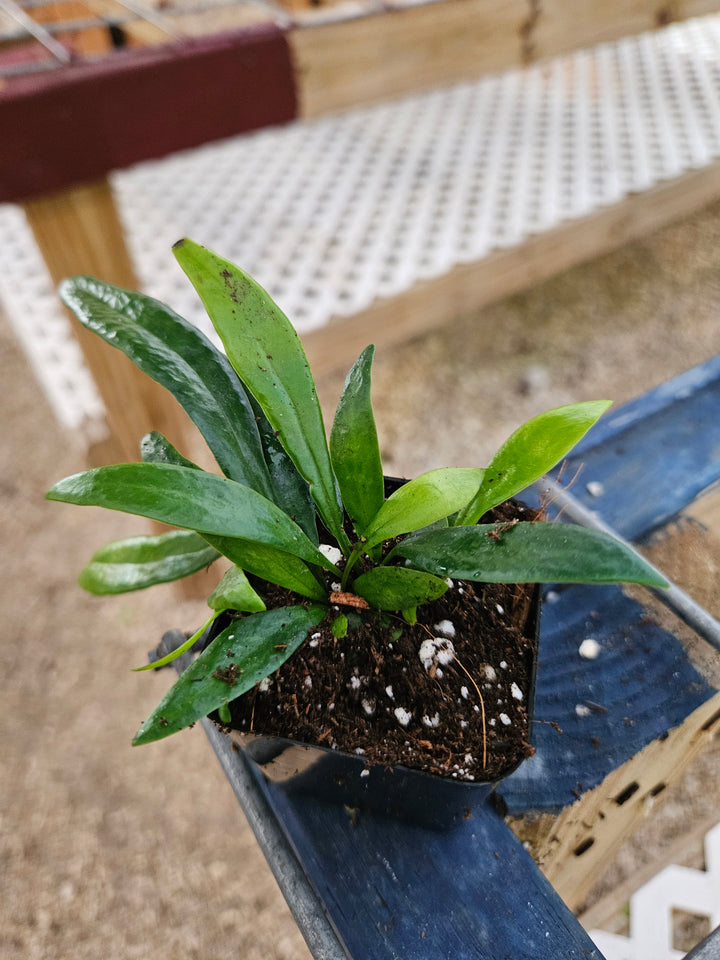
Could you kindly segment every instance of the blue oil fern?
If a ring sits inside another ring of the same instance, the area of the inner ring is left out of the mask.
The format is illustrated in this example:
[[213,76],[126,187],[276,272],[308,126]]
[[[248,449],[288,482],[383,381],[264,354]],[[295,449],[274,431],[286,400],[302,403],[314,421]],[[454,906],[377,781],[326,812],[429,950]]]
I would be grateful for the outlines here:
[[[387,498],[370,395],[373,346],[365,348],[348,375],[328,438],[312,374],[295,329],[266,292],[237,266],[187,239],[174,246],[175,256],[201,298],[225,349],[222,354],[205,336],[162,303],[82,275],[62,283],[61,298],[84,325],[127,354],[146,373],[173,393],[203,434],[223,475],[208,473],[184,457],[161,434],[151,433],[140,442],[141,462],[96,468],[61,480],[46,495],[52,500],[111,508],[179,527],[159,536],[140,536],[108,544],[95,554],[80,575],[80,585],[98,595],[132,591],[190,575],[223,556],[233,564],[209,599],[209,622],[163,663],[189,647],[220,612],[234,610],[238,614],[187,669],[138,731],[135,744],[161,739],[216,710],[226,715],[228,704],[278,668],[329,614],[333,592],[352,596],[365,617],[392,610],[413,622],[418,606],[443,596],[449,578],[492,582],[631,582],[665,585],[642,559],[608,536],[566,524],[517,522],[508,529],[478,522],[490,509],[518,493],[560,461],[610,405],[604,401],[583,402],[546,411],[518,428],[485,467],[434,469],[406,483]],[[296,602],[268,610],[255,578],[288,590]],[[337,637],[346,634],[349,620],[341,614],[332,625]]]

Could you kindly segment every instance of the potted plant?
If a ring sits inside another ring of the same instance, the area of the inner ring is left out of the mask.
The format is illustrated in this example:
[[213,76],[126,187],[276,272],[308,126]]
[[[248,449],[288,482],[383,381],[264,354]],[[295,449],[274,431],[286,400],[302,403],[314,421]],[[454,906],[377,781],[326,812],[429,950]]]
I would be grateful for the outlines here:
[[[80,585],[99,595],[135,590],[192,574],[223,556],[232,564],[207,601],[212,612],[207,622],[176,650],[147,667],[160,667],[205,638],[205,647],[139,729],[133,743],[142,744],[166,737],[209,715],[245,739],[260,736],[248,749],[258,762],[271,768],[289,739],[319,749],[323,757],[347,756],[357,767],[349,777],[331,764],[324,779],[347,801],[379,784],[381,793],[403,778],[387,769],[423,771],[445,782],[491,785],[533,751],[529,744],[536,642],[535,585],[542,582],[632,582],[666,585],[642,558],[608,536],[573,525],[547,522],[512,498],[558,463],[610,405],[605,401],[583,402],[547,411],[519,427],[485,467],[435,469],[407,482],[384,479],[370,397],[372,346],[363,351],[347,376],[328,441],[312,375],[295,329],[261,287],[237,267],[188,239],[175,245],[176,258],[201,297],[226,351],[223,355],[199,331],[159,302],[85,276],[63,282],[60,296],[84,325],[124,351],[139,367],[172,392],[202,432],[224,475],[210,474],[185,458],[161,435],[151,432],[141,443],[141,463],[104,466],[63,479],[48,492],[49,499],[131,512],[180,529],[111,543],[97,552],[80,575]],[[303,790],[308,778],[293,754],[289,779]]]

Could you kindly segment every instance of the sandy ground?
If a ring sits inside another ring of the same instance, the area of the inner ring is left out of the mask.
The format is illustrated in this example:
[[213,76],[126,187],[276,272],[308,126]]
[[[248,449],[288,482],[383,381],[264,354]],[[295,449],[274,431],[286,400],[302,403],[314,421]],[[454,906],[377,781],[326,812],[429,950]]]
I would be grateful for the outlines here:
[[[3,637],[0,649],[3,704],[0,722],[1,777],[0,956],[9,960],[173,957],[177,960],[208,960],[219,956],[297,960],[309,955],[201,730],[192,730],[156,745],[132,750],[131,735],[168,686],[168,675],[131,674],[167,627],[194,628],[204,615],[202,602],[179,602],[171,587],[109,601],[88,597],[75,586],[75,575],[94,548],[109,539],[142,530],[133,518],[44,502],[43,493],[56,479],[83,467],[83,451],[59,430],[25,363],[8,324],[0,324],[0,381],[3,386],[0,491],[4,554]],[[720,351],[720,208],[720,204],[648,239],[454,323],[448,328],[377,358],[375,397],[387,473],[411,475],[431,466],[480,464],[516,424],[542,409],[562,402],[607,396],[622,402]],[[669,802],[674,832],[691,817],[698,794],[715,799],[720,761],[711,751],[687,776]],[[615,869],[618,877],[665,842],[656,827],[650,843],[624,850]],[[336,376],[319,385],[328,411],[335,402],[343,379]]]

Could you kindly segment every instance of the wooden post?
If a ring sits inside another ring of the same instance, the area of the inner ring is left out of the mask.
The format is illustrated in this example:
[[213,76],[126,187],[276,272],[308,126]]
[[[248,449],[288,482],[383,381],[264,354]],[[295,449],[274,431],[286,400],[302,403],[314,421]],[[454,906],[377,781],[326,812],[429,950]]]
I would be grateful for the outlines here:
[[[102,180],[91,184],[74,187],[53,195],[26,201],[22,205],[54,284],[76,273],[86,273],[128,289],[137,289],[138,283],[126,246],[121,225],[108,181]],[[73,319],[73,329],[105,405],[110,441],[102,446],[105,460],[126,461],[139,459],[139,440],[151,429],[159,430],[180,448],[191,424],[172,396],[135,367],[127,357]]]

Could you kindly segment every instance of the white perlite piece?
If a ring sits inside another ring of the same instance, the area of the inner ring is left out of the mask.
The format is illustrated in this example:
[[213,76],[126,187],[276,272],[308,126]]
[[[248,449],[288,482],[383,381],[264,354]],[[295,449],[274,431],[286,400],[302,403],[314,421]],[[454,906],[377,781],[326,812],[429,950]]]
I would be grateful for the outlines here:
[[499,718],[505,726],[511,725],[512,722],[509,716],[505,713],[500,713]]
[[453,661],[455,657],[454,645],[450,639],[443,637],[435,637],[424,640],[420,647],[418,654],[420,660],[426,670],[430,670],[433,665],[447,665]]
[[602,649],[600,644],[594,638],[587,638],[579,645],[578,652],[582,658],[592,660],[596,659],[599,655]]
[[320,544],[318,548],[321,553],[332,563],[336,565],[342,560],[343,554],[337,547],[329,544]]
[[452,638],[456,636],[456,630],[454,624],[449,620],[445,619],[434,625],[433,629],[439,634],[445,637]]
[[391,700],[394,699],[394,694],[393,690],[392,685],[388,685],[385,689],[386,694]]
[[494,668],[490,664],[486,664],[483,669],[485,677],[488,681],[495,681],[497,678],[497,674]]
[[308,688],[312,688],[313,683],[312,681],[312,677],[309,675],[305,677],[304,681],[304,685]]
[[586,484],[586,488],[589,494],[594,497],[599,497],[603,495],[605,491],[604,486],[601,482],[597,481],[591,481]]
[[579,717],[586,717],[590,716],[591,712],[590,708],[583,704],[577,704],[575,708],[576,715]]
[[432,717],[427,716],[429,715],[424,715],[422,719],[423,724],[427,727],[431,728],[435,728],[439,726],[440,720],[439,713],[436,712]]
[[374,715],[375,709],[375,702],[364,698],[361,702],[362,707],[365,713],[370,716]]
[[261,680],[258,687],[259,691],[263,693],[268,692],[271,686],[271,677],[266,677],[262,680]]
[[524,697],[522,692],[517,684],[513,682],[510,689],[512,697],[519,701],[523,701]]
[[412,718],[412,713],[408,711],[402,707],[397,707],[394,711],[394,715],[400,724],[405,727],[407,726]]
[[469,694],[469,690],[466,686],[462,686],[460,692],[463,699],[468,699]]

